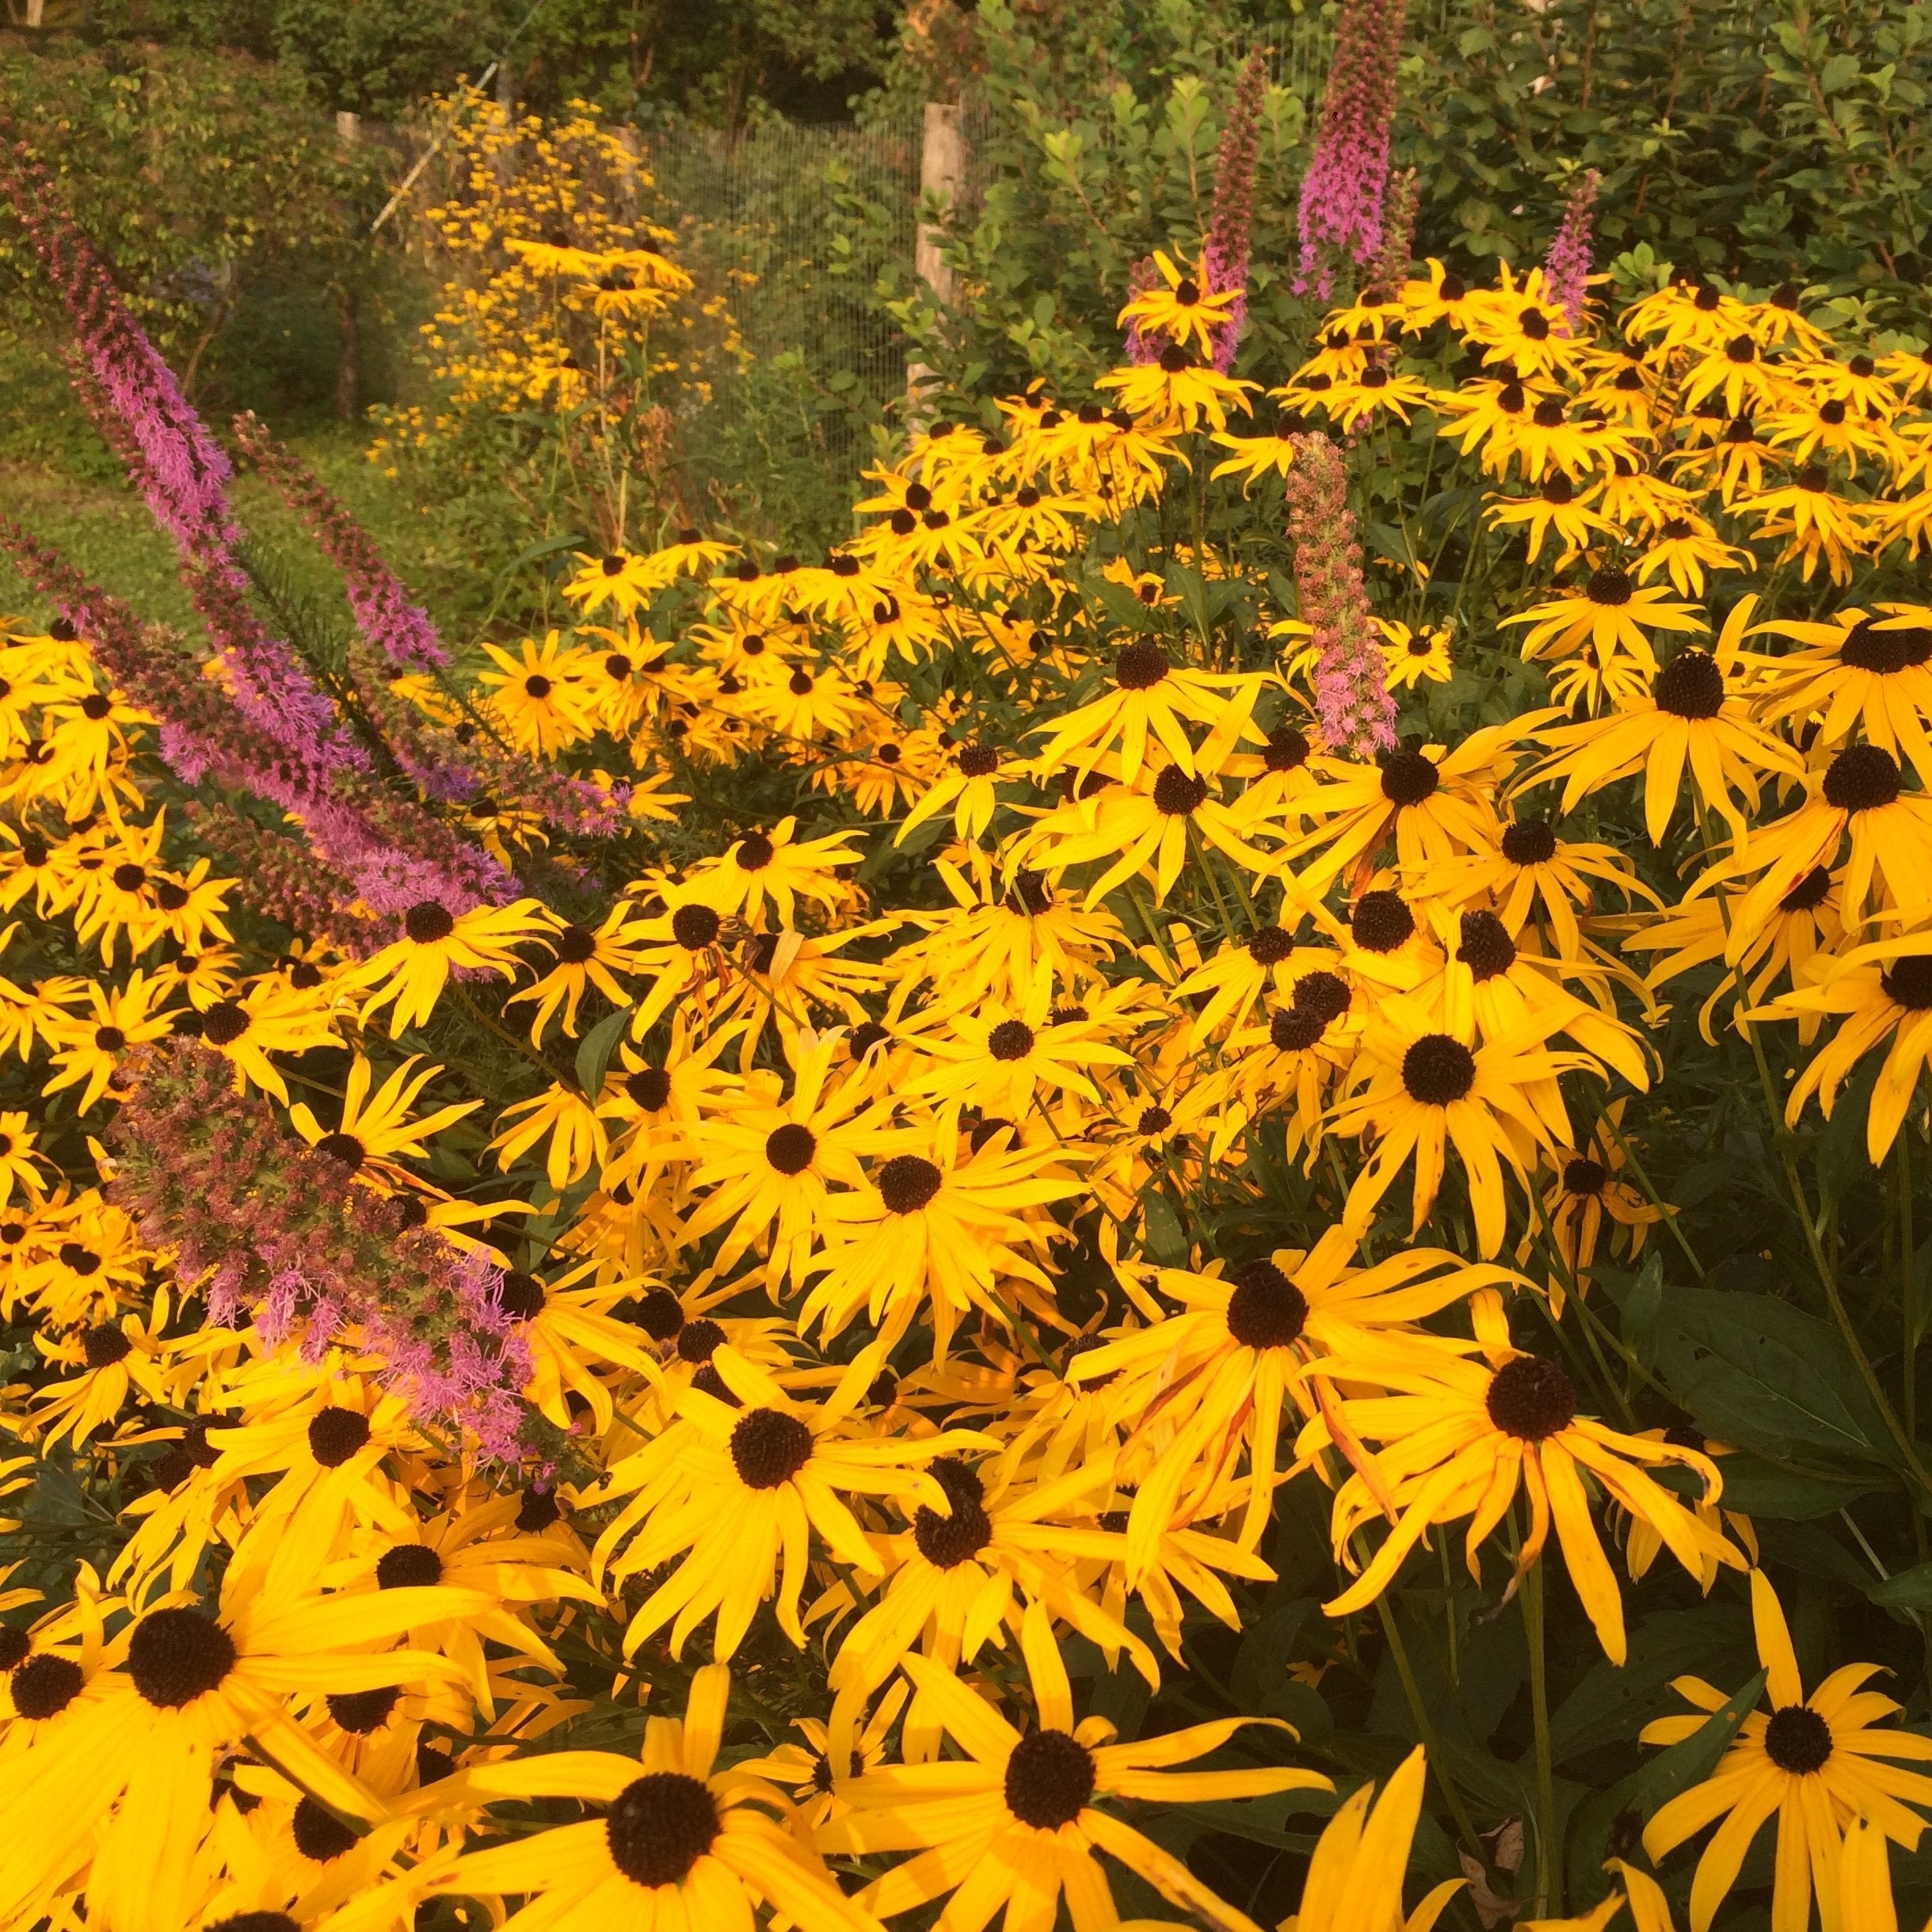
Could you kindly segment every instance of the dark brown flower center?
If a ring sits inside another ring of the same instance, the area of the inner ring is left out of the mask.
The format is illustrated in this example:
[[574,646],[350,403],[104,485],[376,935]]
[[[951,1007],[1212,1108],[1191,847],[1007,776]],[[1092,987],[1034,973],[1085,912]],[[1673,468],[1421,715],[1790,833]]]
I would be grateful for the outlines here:
[[1096,1767],[1091,1751],[1066,1732],[1037,1730],[1023,1736],[1011,1753],[1004,1778],[1004,1798],[1010,1812],[1022,1823],[1042,1831],[1054,1831],[1075,1820],[1092,1797],[1096,1781]]
[[631,1882],[646,1888],[680,1884],[717,1840],[722,1827],[715,1799],[707,1784],[681,1773],[656,1771],[632,1781],[613,1802],[605,1820],[608,1847],[612,1861]]
[[894,1156],[882,1165],[875,1180],[887,1210],[895,1214],[909,1214],[925,1207],[939,1191],[943,1177],[940,1169],[932,1162],[916,1155]]
[[1172,766],[1159,773],[1152,791],[1156,808],[1168,816],[1189,816],[1206,799],[1208,788],[1204,780]]
[[312,1797],[305,1797],[298,1803],[292,1822],[292,1832],[297,1850],[303,1857],[318,1863],[327,1863],[345,1854],[357,1843],[359,1835]]
[[1566,1192],[1577,1197],[1594,1197],[1602,1195],[1609,1179],[1609,1171],[1601,1162],[1586,1157],[1570,1159],[1563,1169],[1562,1182]]
[[368,1736],[381,1728],[388,1721],[400,1697],[398,1687],[386,1686],[360,1692],[328,1694],[326,1701],[332,1718],[341,1730],[358,1736]]
[[1461,916],[1458,960],[1470,967],[1473,978],[1480,983],[1507,972],[1515,962],[1516,949],[1507,930],[1496,914],[1485,910],[1465,911]]
[[764,1151],[768,1164],[781,1174],[793,1176],[804,1171],[810,1164],[816,1151],[817,1140],[810,1129],[799,1123],[787,1122],[775,1129],[768,1135]]
[[202,1016],[202,1035],[210,1043],[218,1047],[235,1043],[247,1032],[251,1019],[246,1008],[233,999],[224,999],[211,1005]]
[[12,1675],[11,1690],[15,1709],[22,1718],[41,1722],[59,1714],[79,1694],[86,1682],[82,1666],[68,1659],[44,1652],[20,1664]]
[[1035,1037],[1032,1028],[1019,1019],[1010,1019],[998,1023],[989,1031],[987,1041],[988,1053],[996,1061],[1010,1063],[1024,1058],[1032,1050]]
[[370,1440],[371,1429],[368,1419],[361,1412],[343,1408],[332,1407],[322,1409],[310,1420],[307,1433],[311,1453],[318,1465],[330,1468],[341,1466],[361,1450]]
[[1391,890],[1378,889],[1362,894],[1351,915],[1351,933],[1355,944],[1364,951],[1378,954],[1392,953],[1409,939],[1416,929],[1413,913],[1397,894]]
[[719,914],[711,907],[693,904],[679,907],[672,916],[672,936],[676,943],[688,951],[698,952],[715,944],[722,926]]
[[1722,673],[1712,654],[1695,648],[1682,650],[1659,673],[1653,683],[1653,698],[1659,711],[1686,719],[1708,719],[1718,715],[1724,699]]
[[1436,764],[1419,751],[1402,750],[1392,753],[1382,765],[1380,785],[1385,799],[1403,808],[1419,804],[1432,795],[1439,787],[1441,775]]
[[125,1359],[132,1351],[132,1342],[120,1327],[110,1324],[101,1324],[88,1328],[83,1339],[83,1350],[87,1367],[91,1370],[105,1369]]
[[1246,943],[1247,949],[1257,966],[1265,968],[1271,967],[1286,959],[1294,950],[1292,936],[1278,925],[1268,925],[1257,928]]
[[139,1694],[156,1709],[177,1709],[220,1686],[237,1663],[237,1650],[231,1637],[212,1618],[185,1606],[152,1611],[134,1625],[127,1655],[128,1667]]
[[1816,867],[1785,894],[1780,902],[1780,909],[1789,912],[1808,912],[1816,909],[1827,895],[1831,882],[1828,872],[1822,867]]
[[1823,779],[1823,791],[1827,803],[1838,809],[1854,812],[1881,808],[1896,802],[1901,791],[1901,769],[1892,756],[1879,746],[1862,743],[1848,748],[1833,758]]
[[673,1079],[668,1069],[646,1067],[627,1076],[623,1084],[627,1096],[641,1108],[651,1112],[661,1111],[669,1099]]
[[948,1497],[952,1512],[949,1518],[923,1504],[916,1509],[913,1520],[914,1541],[920,1553],[935,1567],[950,1570],[970,1560],[991,1542],[993,1531],[984,1504],[984,1485],[976,1472],[955,1457],[936,1458],[929,1471]]
[[404,930],[410,941],[417,944],[431,944],[448,939],[454,931],[455,918],[442,904],[433,901],[422,901],[411,905],[404,915]]
[[1564,1370],[1555,1362],[1527,1355],[1514,1359],[1494,1373],[1486,1399],[1488,1415],[1498,1430],[1526,1442],[1540,1442],[1568,1427],[1574,1419],[1576,1406],[1575,1389]]
[[1932,955],[1907,955],[1894,959],[1881,973],[1881,983],[1886,995],[1897,1004],[1913,1012],[1932,1008]]
[[1601,607],[1616,608],[1629,604],[1635,588],[1630,576],[1621,570],[1606,566],[1594,570],[1587,582],[1585,593],[1590,601]]
[[412,1542],[395,1544],[379,1557],[375,1571],[379,1589],[433,1587],[440,1583],[444,1568],[439,1554],[426,1545]]
[[1129,645],[1118,654],[1115,667],[1115,683],[1124,690],[1149,689],[1168,676],[1172,665],[1160,645],[1149,639]]
[[680,1359],[694,1366],[710,1361],[716,1349],[727,1339],[726,1332],[718,1321],[702,1317],[684,1324],[678,1332],[675,1350]]
[[1450,1035],[1439,1032],[1423,1035],[1405,1050],[1400,1073],[1404,1088],[1413,1099],[1423,1105],[1446,1107],[1465,1097],[1473,1087],[1476,1074],[1475,1058],[1469,1048]]
[[813,1436],[806,1423],[782,1411],[768,1407],[750,1409],[735,1423],[729,1442],[730,1453],[739,1476],[749,1488],[772,1490],[791,1479],[806,1464],[812,1454]]
[[1556,853],[1557,841],[1553,830],[1542,819],[1530,818],[1517,821],[1504,829],[1502,840],[1503,855],[1511,863],[1522,867],[1547,863]]
[[1230,1336],[1240,1345],[1257,1350],[1287,1347],[1301,1337],[1309,1309],[1304,1294],[1276,1263],[1267,1257],[1256,1257],[1230,1271],[1229,1278],[1236,1283],[1224,1316]]
[[514,1320],[531,1320],[543,1312],[547,1298],[544,1284],[537,1275],[520,1269],[508,1271],[497,1287],[497,1303],[504,1313]]
[[1283,772],[1304,766],[1309,754],[1309,745],[1305,734],[1291,726],[1278,726],[1269,733],[1263,756],[1265,768],[1272,772]]
[[1776,1767],[1790,1775],[1802,1776],[1820,1770],[1832,1755],[1835,1743],[1827,1721],[1805,1705],[1780,1706],[1770,1713],[1764,1738],[1766,1753]]

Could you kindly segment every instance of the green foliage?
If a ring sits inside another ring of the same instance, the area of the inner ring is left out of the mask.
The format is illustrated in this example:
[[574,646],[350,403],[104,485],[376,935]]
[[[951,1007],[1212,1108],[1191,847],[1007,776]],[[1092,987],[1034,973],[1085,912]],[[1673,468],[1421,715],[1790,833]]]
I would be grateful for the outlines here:
[[[10,40],[0,45],[0,104],[51,169],[81,225],[109,258],[131,308],[194,391],[215,384],[218,399],[239,406],[311,406],[333,394],[337,350],[333,324],[339,304],[368,277],[364,238],[388,158],[379,149],[345,147],[307,103],[298,76],[286,67],[233,55],[215,61],[181,49],[91,50],[57,43],[44,51]],[[31,336],[24,243],[17,237],[0,242],[0,272],[11,330]]]
[[[1828,11],[1801,0],[1737,6],[1679,0],[1554,0],[1541,11],[1499,0],[1442,0],[1412,9],[1393,135],[1393,166],[1418,170],[1422,193],[1416,250],[1486,276],[1494,257],[1526,265],[1543,257],[1573,174],[1593,167],[1604,179],[1596,215],[1599,261],[1625,253],[1651,276],[1669,263],[1770,288],[1789,279],[1860,309],[1873,326],[1910,326],[1930,266],[1932,143],[1923,116],[1932,6],[1852,0]],[[1298,357],[1317,311],[1293,292],[1297,196],[1319,107],[1332,6],[1246,21],[1197,0],[1106,0],[1045,15],[1011,0],[985,0],[977,44],[984,70],[969,124],[975,189],[945,225],[958,295],[943,315],[904,263],[880,277],[876,295],[961,409],[1038,378],[1059,390],[1084,387],[1115,359],[1130,265],[1156,247],[1197,246],[1211,202],[1213,158],[1240,61],[1253,46],[1269,50],[1271,74],[1257,164],[1249,315],[1239,372],[1278,383]]]

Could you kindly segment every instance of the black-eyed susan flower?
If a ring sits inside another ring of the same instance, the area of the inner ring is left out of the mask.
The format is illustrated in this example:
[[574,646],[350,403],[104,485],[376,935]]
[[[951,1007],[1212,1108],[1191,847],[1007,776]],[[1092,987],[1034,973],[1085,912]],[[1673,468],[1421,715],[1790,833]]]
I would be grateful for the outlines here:
[[865,1888],[858,1901],[886,1919],[944,1899],[955,1922],[985,1924],[1001,1907],[1037,1900],[1036,1923],[1066,1896],[1090,1925],[1117,1919],[1100,1854],[1118,1859],[1173,1903],[1232,1932],[1253,1932],[1252,1922],[1206,1888],[1186,1865],[1104,1806],[1107,1800],[1202,1801],[1329,1787],[1320,1775],[1288,1766],[1162,1774],[1224,1743],[1251,1720],[1235,1718],[1191,1727],[1138,1743],[1109,1743],[1114,1727],[1101,1718],[1076,1721],[1069,1683],[1043,1609],[1029,1610],[1021,1633],[1035,1723],[1023,1732],[951,1673],[918,1656],[907,1658],[905,1669],[965,1755],[962,1759],[887,1767],[849,1781],[840,1793],[852,1809],[822,1826],[818,1839],[826,1851],[861,1856],[901,1850],[916,1853]]
[[591,735],[590,698],[585,676],[589,656],[579,647],[563,644],[559,632],[551,630],[540,642],[526,638],[517,655],[488,643],[483,647],[498,669],[483,674],[481,682],[489,692],[488,709],[518,749],[547,758]]
[[[1608,1657],[1621,1665],[1628,1651],[1621,1593],[1589,1509],[1591,1484],[1651,1527],[1694,1576],[1713,1558],[1741,1568],[1743,1559],[1648,1472],[1671,1464],[1694,1472],[1713,1499],[1721,1484],[1715,1466],[1700,1450],[1625,1435],[1579,1414],[1576,1390],[1560,1363],[1513,1347],[1498,1303],[1479,1301],[1472,1313],[1484,1360],[1434,1357],[1412,1367],[1387,1364],[1374,1377],[1389,1393],[1339,1399],[1334,1408],[1355,1439],[1374,1446],[1371,1465],[1358,1468],[1337,1493],[1332,1527],[1337,1558],[1361,1573],[1324,1608],[1338,1618],[1371,1603],[1393,1581],[1407,1556],[1435,1526],[1469,1519],[1464,1551],[1471,1574],[1480,1579],[1480,1549],[1523,1492],[1530,1517],[1516,1560],[1517,1578],[1541,1557],[1553,1523],[1568,1572]],[[1350,1553],[1356,1533],[1385,1515],[1393,1526],[1364,1565]],[[1347,1379],[1345,1360],[1333,1372]]]
[[1828,1121],[1843,1082],[1862,1059],[1884,1047],[1884,1057],[1869,1096],[1865,1138],[1873,1164],[1883,1164],[1918,1091],[1921,1074],[1932,1054],[1932,942],[1922,932],[1859,946],[1839,958],[1820,957],[1801,981],[1750,1017],[1761,1019],[1821,1014],[1836,1016],[1839,1022],[1831,1039],[1801,1070],[1786,1101],[1786,1124],[1794,1125],[1814,1096]]
[[1047,1234],[1026,1212],[1080,1191],[1059,1145],[1008,1149],[992,1141],[974,1148],[970,1136],[941,1130],[930,1135],[910,1134],[872,1171],[870,1186],[828,1199],[824,1251],[811,1265],[818,1275],[800,1313],[801,1326],[836,1336],[859,1316],[897,1339],[922,1309],[929,1309],[936,1360],[946,1353],[958,1321],[974,1307],[1004,1324],[1000,1280],[1044,1282],[1038,1263],[1026,1251],[1045,1248]]
[[526,1900],[505,1925],[558,1932],[683,1932],[684,1927],[745,1932],[760,1907],[772,1908],[801,1932],[877,1932],[878,1919],[843,1893],[817,1855],[788,1823],[789,1804],[773,1784],[743,1768],[716,1769],[726,1723],[730,1675],[724,1663],[711,1663],[695,1673],[683,1717],[650,1717],[638,1758],[602,1751],[565,1751],[465,1770],[466,1789],[482,1800],[565,1799],[599,1808],[596,1815],[467,1854],[437,1868],[433,1881],[411,1891]]
[[1564,781],[1560,812],[1566,815],[1591,793],[1628,777],[1642,775],[1644,823],[1653,844],[1661,845],[1679,803],[1686,769],[1698,808],[1723,817],[1742,848],[1750,837],[1750,820],[1766,776],[1801,777],[1803,762],[1793,749],[1753,721],[1747,700],[1726,688],[1727,655],[1688,646],[1679,650],[1650,680],[1648,693],[1620,695],[1614,710],[1599,718],[1541,727],[1538,734],[1551,751],[1526,779],[1525,786]]
[[533,1001],[537,1004],[529,1032],[532,1046],[539,1046],[551,1020],[562,1008],[563,1031],[567,1038],[576,1038],[577,1013],[585,993],[593,988],[615,1008],[627,1004],[628,995],[618,974],[634,974],[640,969],[637,950],[638,924],[633,907],[619,900],[594,928],[562,920],[540,936],[551,949],[555,963],[532,985],[510,996],[505,1006]]
[[374,1067],[364,1054],[352,1057],[345,1086],[337,1126],[326,1129],[306,1101],[294,1102],[290,1109],[290,1122],[306,1141],[352,1171],[366,1174],[379,1184],[404,1185],[413,1177],[398,1163],[398,1157],[421,1160],[429,1157],[429,1140],[446,1126],[476,1111],[481,1101],[452,1102],[421,1118],[412,1113],[424,1089],[444,1070],[433,1063],[417,1072],[421,1056],[412,1056],[392,1071],[373,1092]]
[[778,1626],[801,1648],[806,1641],[798,1610],[814,1534],[835,1560],[871,1577],[884,1567],[844,1495],[899,1496],[946,1515],[952,1506],[945,1490],[924,1471],[936,1456],[992,1448],[991,1439],[970,1431],[945,1431],[923,1439],[882,1437],[850,1429],[851,1412],[873,1379],[878,1354],[863,1358],[824,1403],[797,1400],[738,1351],[722,1344],[711,1357],[726,1399],[692,1385],[678,1397],[676,1422],[644,1448],[618,1462],[592,1494],[597,1503],[628,1498],[598,1538],[597,1573],[621,1578],[674,1564],[633,1616],[624,1634],[627,1654],[668,1624],[673,1656],[700,1625],[715,1618],[714,1653],[727,1660],[739,1647],[760,1605],[774,1597]]
[[[1772,1919],[1776,1932],[1804,1932],[1815,1892],[1828,1915],[1837,1901],[1839,1861],[1847,1827],[1861,1812],[1890,1841],[1915,1847],[1925,1823],[1915,1808],[1932,1804],[1932,1778],[1905,1766],[1932,1760],[1932,1740],[1881,1725],[1900,1706],[1865,1686],[1880,1671],[1875,1664],[1846,1663],[1806,1696],[1781,1606],[1762,1571],[1753,1569],[1750,1583],[1758,1660],[1765,1670],[1767,1707],[1746,1715],[1738,1735],[1708,1779],[1667,1801],[1651,1819],[1643,1835],[1647,1854],[1658,1861],[1715,1823],[1718,1827],[1700,1857],[1690,1894],[1690,1932],[1709,1932],[1718,1908],[1736,1884],[1746,1854],[1764,1827],[1776,1820],[1778,1841]],[[1644,1728],[1642,1742],[1669,1746],[1692,1734],[1726,1701],[1723,1693],[1697,1677],[1683,1677],[1672,1686],[1694,1707],[1694,1714],[1660,1719]]]
[[1426,1012],[1404,1008],[1366,1025],[1359,1050],[1330,1120],[1333,1132],[1362,1138],[1368,1156],[1351,1187],[1345,1210],[1347,1224],[1358,1233],[1367,1227],[1378,1204],[1412,1157],[1412,1227],[1418,1232],[1433,1210],[1452,1148],[1463,1169],[1480,1255],[1491,1258],[1500,1249],[1506,1225],[1505,1166],[1526,1187],[1538,1147],[1554,1149],[1568,1138],[1568,1119],[1556,1081],[1560,1073],[1592,1064],[1581,1055],[1552,1054],[1546,1042],[1562,1026],[1561,1016],[1548,1011],[1529,1016],[1512,1031],[1477,1044],[1431,1027]]
[[525,940],[544,936],[550,928],[535,901],[524,898],[506,906],[478,905],[455,914],[436,900],[424,900],[410,906],[403,916],[402,936],[345,976],[347,985],[373,989],[360,1010],[364,1020],[389,1005],[391,1038],[425,1022],[433,1012],[453,969],[506,977],[513,976],[520,961],[514,947]]
[[[1069,1378],[1077,1384],[1114,1378],[1112,1400],[1125,1426],[1153,1446],[1151,1461],[1140,1466],[1139,1484],[1128,1517],[1126,1566],[1129,1584],[1137,1583],[1162,1531],[1240,1505],[1239,1544],[1252,1549],[1265,1529],[1278,1472],[1278,1451],[1284,1409],[1292,1402],[1305,1416],[1317,1412],[1317,1395],[1305,1385],[1308,1362],[1318,1358],[1351,1362],[1372,1377],[1375,1362],[1402,1354],[1416,1324],[1483,1288],[1515,1280],[1507,1269],[1462,1264],[1443,1249],[1411,1247],[1371,1266],[1356,1265],[1358,1241],[1343,1228],[1335,1227],[1306,1252],[1282,1248],[1216,1272],[1161,1268],[1151,1277],[1157,1292],[1182,1305],[1179,1313],[1104,1339],[1073,1362]],[[1226,1480],[1244,1442],[1248,1451],[1248,1476],[1237,1483]]]

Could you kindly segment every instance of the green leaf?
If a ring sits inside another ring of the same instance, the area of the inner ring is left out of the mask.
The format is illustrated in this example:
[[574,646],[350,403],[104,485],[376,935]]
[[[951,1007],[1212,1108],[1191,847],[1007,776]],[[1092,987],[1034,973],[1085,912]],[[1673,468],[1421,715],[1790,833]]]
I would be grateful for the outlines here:
[[636,1008],[627,1005],[602,1019],[584,1035],[576,1055],[575,1072],[581,1091],[594,1103],[602,1088],[606,1073]]
[[590,540],[581,533],[573,532],[565,535],[544,539],[520,552],[498,574],[498,584],[508,581],[528,566],[566,551],[585,549]]
[[1623,1339],[1646,1370],[1653,1369],[1656,1363],[1658,1324],[1663,1299],[1661,1256],[1653,1250],[1623,1301],[1621,1312]]
[[1840,92],[1858,78],[1860,65],[1858,57],[1850,53],[1840,53],[1827,60],[1820,71],[1819,79],[1821,90],[1828,95]]
[[1198,572],[1184,565],[1169,564],[1165,573],[1165,585],[1169,593],[1179,596],[1183,612],[1204,645],[1211,640],[1212,621],[1206,586]]
[[1581,1910],[1606,1897],[1610,1888],[1602,1869],[1613,1826],[1620,1815],[1633,1808],[1647,1820],[1672,1798],[1709,1777],[1762,1694],[1769,1672],[1762,1669],[1689,1737],[1662,1752],[1632,1775],[1584,1800],[1572,1816],[1568,1835],[1570,1903]]
[[1871,1602],[1884,1606],[1915,1610],[1932,1609],[1932,1561],[1909,1568],[1869,1587],[1867,1594]]
[[1742,1452],[1722,1458],[1719,1465],[1723,1480],[1722,1505],[1755,1518],[1798,1522],[1831,1515],[1873,1490],[1873,1484],[1858,1476],[1779,1469],[1754,1455]]
[[1600,1657],[1551,1716],[1553,1760],[1560,1766],[1594,1751],[1623,1743],[1635,1736],[1646,1718],[1655,1716],[1663,1690],[1674,1678],[1686,1674],[1709,1676],[1741,1648],[1748,1655],[1751,1627],[1743,1608],[1714,1601],[1694,1610],[1652,1615],[1632,1630],[1629,1660],[1620,1667]]
[[1678,1287],[1664,1300],[1659,1317],[1656,1357],[1659,1377],[1712,1436],[1779,1461],[1804,1463],[1807,1450],[1822,1450],[1865,1462],[1887,1461],[1884,1428],[1835,1330],[1797,1309],[1765,1294]]
[[1165,1195],[1157,1190],[1151,1190],[1142,1198],[1145,1237],[1148,1254],[1159,1266],[1185,1267],[1188,1259],[1188,1245],[1176,1210]]

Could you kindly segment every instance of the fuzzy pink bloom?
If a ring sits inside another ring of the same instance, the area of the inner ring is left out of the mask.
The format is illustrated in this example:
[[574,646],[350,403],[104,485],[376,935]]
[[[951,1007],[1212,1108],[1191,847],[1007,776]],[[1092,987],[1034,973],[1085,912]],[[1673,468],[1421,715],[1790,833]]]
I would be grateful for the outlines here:
[[1549,298],[1564,309],[1571,334],[1579,333],[1583,324],[1588,279],[1592,269],[1592,212],[1602,178],[1596,170],[1588,170],[1576,178],[1566,197],[1562,219],[1549,246],[1544,265]]
[[1386,687],[1385,665],[1368,604],[1354,516],[1347,504],[1347,475],[1341,455],[1325,435],[1310,432],[1290,437],[1295,456],[1286,481],[1289,535],[1294,543],[1294,570],[1301,615],[1312,626],[1318,661],[1314,682],[1317,715],[1322,738],[1328,748],[1364,761],[1395,745],[1396,703]]
[[107,1135],[112,1171],[108,1193],[136,1218],[144,1239],[172,1259],[181,1289],[205,1294],[210,1320],[228,1326],[249,1317],[268,1346],[292,1341],[303,1361],[318,1361],[339,1343],[370,1351],[383,1361],[382,1378],[429,1427],[473,1439],[486,1461],[526,1462],[531,1413],[521,1397],[533,1366],[523,1325],[501,1305],[502,1270],[480,1251],[460,1252],[413,1216],[403,1199],[381,1198],[359,1183],[352,1167],[283,1133],[265,1101],[237,1094],[227,1061],[192,1038],[177,1038],[131,1054],[121,1071],[122,1103]]
[[1298,211],[1301,257],[1295,289],[1328,297],[1336,261],[1345,256],[1363,265],[1374,259],[1381,247],[1389,164],[1389,132],[1408,0],[1344,0],[1336,45],[1324,95],[1317,140],[1301,188]]

